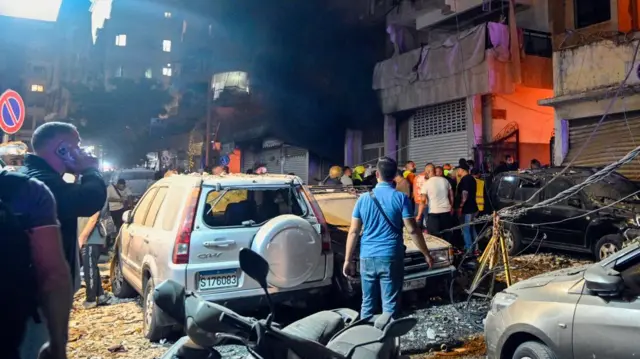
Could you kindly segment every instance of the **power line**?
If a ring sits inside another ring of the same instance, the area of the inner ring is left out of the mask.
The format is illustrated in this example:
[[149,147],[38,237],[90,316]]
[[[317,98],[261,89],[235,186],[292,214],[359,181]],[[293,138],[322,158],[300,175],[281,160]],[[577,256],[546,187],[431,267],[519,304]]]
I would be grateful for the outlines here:
[[517,225],[528,226],[533,227],[537,227],[545,225],[549,225],[558,224],[585,217],[594,213],[596,213],[602,210],[613,206],[628,199],[640,194],[640,189],[616,201],[604,206],[590,211],[580,215],[568,218],[563,219],[558,221],[554,221],[539,223],[532,224],[513,222],[506,220],[502,220],[506,223]]
[[[565,173],[574,163],[591,141],[593,137],[612,109],[622,90],[626,84],[634,68],[633,66],[630,66],[624,78],[617,88],[613,97],[609,103],[604,113],[594,129],[593,130],[585,143],[579,148],[578,152],[564,168],[542,187],[531,196],[525,203],[531,201],[551,183],[557,178]],[[637,41],[635,47],[631,64],[634,64],[637,58],[638,52],[640,48],[640,41]]]

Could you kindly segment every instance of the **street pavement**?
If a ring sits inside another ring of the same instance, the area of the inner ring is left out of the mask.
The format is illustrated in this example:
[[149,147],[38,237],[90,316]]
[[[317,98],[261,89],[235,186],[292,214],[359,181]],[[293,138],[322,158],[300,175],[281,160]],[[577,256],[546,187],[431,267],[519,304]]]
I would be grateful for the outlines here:
[[[482,320],[489,307],[488,300],[473,300],[468,303],[450,304],[446,295],[439,297],[428,297],[417,291],[405,305],[405,314],[419,319],[418,325],[401,339],[403,353],[413,358],[483,358]],[[114,299],[111,305],[85,310],[82,306],[84,289],[76,293],[70,328],[69,358],[85,358],[152,359],[159,358],[170,346],[172,342],[151,343],[141,335],[142,317],[139,299],[129,300],[120,300]],[[560,255],[541,253],[511,258],[514,280],[519,281],[544,272],[584,264],[586,260]],[[278,312],[278,321],[285,324],[309,314],[306,310],[281,308]],[[242,346],[224,346],[218,348],[225,358],[245,359],[247,352]],[[105,289],[109,290],[108,281],[108,266],[105,256],[100,266]],[[267,312],[261,311],[257,313],[244,313],[264,317]]]

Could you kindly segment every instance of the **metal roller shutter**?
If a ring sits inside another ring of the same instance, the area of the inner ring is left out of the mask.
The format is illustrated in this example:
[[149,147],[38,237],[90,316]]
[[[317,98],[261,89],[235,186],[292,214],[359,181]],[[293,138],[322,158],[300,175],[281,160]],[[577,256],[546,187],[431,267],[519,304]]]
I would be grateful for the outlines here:
[[411,117],[409,125],[410,130],[409,139],[409,159],[415,162],[420,171],[430,161],[436,165],[451,164],[455,166],[460,158],[467,158],[469,154],[469,147],[467,131],[467,116],[466,99],[449,102],[421,108]]
[[242,151],[242,173],[246,173],[247,170],[253,170],[256,160],[256,155],[252,152],[248,150],[244,150],[246,151]]
[[281,161],[282,163],[282,147],[276,147],[278,148],[263,149],[260,156],[260,161],[266,166],[268,173],[277,174],[281,174],[282,172]]
[[[632,114],[627,114],[627,117],[635,117],[627,120],[623,119],[606,119],[600,126],[580,155],[573,164],[574,166],[597,167],[603,167],[622,158],[630,151],[640,145],[640,119]],[[569,151],[562,165],[566,165],[573,160],[583,146],[588,140],[600,119],[587,119],[569,120]],[[640,159],[636,159],[630,163],[620,168],[618,172],[635,181],[640,180]]]
[[286,146],[284,149],[284,173],[293,173],[301,178],[305,182],[303,183],[308,183],[308,163],[309,165],[308,151],[302,148],[290,146]]

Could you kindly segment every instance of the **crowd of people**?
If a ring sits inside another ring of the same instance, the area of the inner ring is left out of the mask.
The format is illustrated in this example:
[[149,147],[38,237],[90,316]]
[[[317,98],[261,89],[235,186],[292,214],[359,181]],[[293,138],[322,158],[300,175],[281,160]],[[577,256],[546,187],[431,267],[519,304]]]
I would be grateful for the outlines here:
[[[469,223],[480,213],[491,210],[488,205],[485,178],[501,172],[518,170],[518,163],[508,154],[504,161],[497,166],[493,173],[482,173],[472,160],[460,159],[456,167],[446,164],[439,166],[428,162],[421,173],[417,173],[415,162],[409,160],[401,171],[393,158],[381,158],[372,174],[366,175],[361,165],[353,171],[349,168],[332,167],[324,185],[331,186],[373,185],[369,191],[360,195],[354,208],[346,246],[343,275],[350,278],[355,275],[356,259],[360,266],[359,270],[362,290],[361,318],[367,318],[378,312],[376,308],[381,305],[382,311],[397,316],[400,312],[400,301],[404,279],[404,228],[430,267],[433,262],[424,234],[430,234],[446,239],[456,246],[454,235],[460,231],[445,231],[459,224]],[[477,250],[476,241],[478,235],[473,225],[462,226],[463,247],[467,251]],[[540,168],[540,162],[534,159],[531,163],[531,168]],[[367,178],[375,179],[374,183],[366,183]],[[359,258],[355,258],[355,253],[359,253]],[[359,252],[355,249],[359,243]]]
[[[424,232],[440,237],[465,250],[477,250],[474,245],[478,235],[474,226],[465,226],[458,233],[447,230],[459,225],[472,222],[477,215],[491,211],[487,195],[487,179],[498,173],[518,170],[519,164],[512,155],[506,155],[491,172],[489,164],[476,165],[474,160],[461,158],[456,166],[447,163],[439,165],[428,162],[420,173],[414,161],[407,161],[403,168],[399,168],[392,182],[393,187],[398,191],[404,193],[410,200],[411,210],[415,217],[417,225],[422,228]],[[354,168],[334,166],[330,170],[329,175],[323,184],[329,186],[366,186],[373,187],[377,185],[376,168],[360,166]],[[532,159],[529,167],[534,169],[543,167],[539,160]]]

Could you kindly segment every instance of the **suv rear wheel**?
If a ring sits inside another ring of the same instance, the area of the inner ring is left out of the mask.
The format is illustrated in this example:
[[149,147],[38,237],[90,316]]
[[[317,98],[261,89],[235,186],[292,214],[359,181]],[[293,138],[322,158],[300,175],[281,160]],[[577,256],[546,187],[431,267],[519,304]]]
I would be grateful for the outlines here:
[[158,321],[157,319],[158,315],[153,297],[155,286],[153,278],[149,278],[146,282],[143,298],[143,333],[145,337],[151,341],[158,341],[167,337],[170,333],[172,327],[162,327],[158,325]]
[[110,280],[113,294],[118,298],[134,298],[137,294],[135,290],[126,280],[123,275],[122,270],[122,265],[120,261],[119,255],[116,247],[116,252],[113,257],[111,262],[110,269]]
[[619,235],[615,234],[609,234],[600,238],[596,243],[594,247],[594,255],[596,260],[600,261],[616,253],[622,248],[622,244],[623,240]]

